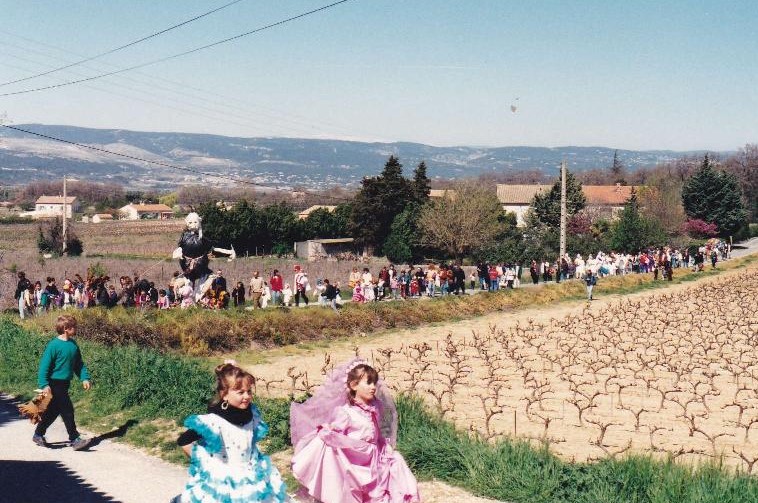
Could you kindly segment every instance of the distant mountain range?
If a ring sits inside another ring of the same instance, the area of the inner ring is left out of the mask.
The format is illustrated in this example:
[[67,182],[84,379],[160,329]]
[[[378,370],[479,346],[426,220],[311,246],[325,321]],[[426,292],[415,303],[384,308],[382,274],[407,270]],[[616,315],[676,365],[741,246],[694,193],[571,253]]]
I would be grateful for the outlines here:
[[[145,132],[52,125],[27,124],[14,126],[44,135],[84,144],[130,156],[125,158],[0,127],[0,183],[7,185],[25,184],[31,181],[57,179],[66,174],[74,178],[117,183],[131,189],[168,189],[187,184],[234,185],[233,181],[211,177],[214,173],[243,179],[262,185],[282,188],[301,187],[312,190],[338,186],[357,187],[364,176],[377,176],[390,155],[398,156],[408,177],[420,161],[426,161],[430,178],[451,179],[476,176],[482,173],[536,170],[557,174],[557,165],[565,159],[571,171],[610,167],[615,149],[602,147],[438,147],[408,142],[386,143],[290,138],[241,138],[202,134]],[[619,157],[628,169],[633,170],[687,156],[702,155],[705,151],[642,151],[618,150]],[[147,163],[138,159],[160,162],[165,165]]]

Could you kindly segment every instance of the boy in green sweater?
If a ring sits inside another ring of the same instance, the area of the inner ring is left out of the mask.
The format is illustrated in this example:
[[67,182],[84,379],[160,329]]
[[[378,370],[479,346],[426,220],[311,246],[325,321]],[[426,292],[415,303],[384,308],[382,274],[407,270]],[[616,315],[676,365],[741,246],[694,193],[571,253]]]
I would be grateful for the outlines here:
[[77,321],[70,315],[62,315],[57,318],[56,325],[57,337],[53,339],[47,344],[40,363],[38,377],[38,384],[44,394],[52,393],[52,399],[35,430],[33,438],[34,443],[41,446],[48,446],[44,436],[48,428],[60,414],[64,423],[72,446],[74,450],[83,450],[91,443],[91,439],[82,438],[77,431],[74,416],[74,408],[68,393],[71,380],[75,374],[79,377],[85,390],[89,390],[91,385],[89,372],[82,360],[81,353],[77,344],[72,338],[76,335]]

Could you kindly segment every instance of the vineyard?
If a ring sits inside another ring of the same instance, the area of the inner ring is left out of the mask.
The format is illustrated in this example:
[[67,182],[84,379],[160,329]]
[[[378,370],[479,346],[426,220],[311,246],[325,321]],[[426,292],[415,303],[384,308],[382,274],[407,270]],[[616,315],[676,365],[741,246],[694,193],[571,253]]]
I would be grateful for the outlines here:
[[[508,436],[546,444],[563,459],[583,461],[622,456],[626,453],[652,453],[685,461],[722,460],[727,465],[752,473],[758,470],[758,272],[755,267],[668,292],[621,299],[577,309],[561,317],[539,320],[528,316],[513,323],[491,324],[488,328],[437,336],[405,335],[395,345],[355,347],[351,350],[371,360],[395,392],[415,392],[447,419],[475,435],[494,441]],[[293,365],[259,365],[253,369],[260,378],[257,392],[274,397],[313,391],[323,373],[339,362],[336,351],[305,359],[290,358]]]

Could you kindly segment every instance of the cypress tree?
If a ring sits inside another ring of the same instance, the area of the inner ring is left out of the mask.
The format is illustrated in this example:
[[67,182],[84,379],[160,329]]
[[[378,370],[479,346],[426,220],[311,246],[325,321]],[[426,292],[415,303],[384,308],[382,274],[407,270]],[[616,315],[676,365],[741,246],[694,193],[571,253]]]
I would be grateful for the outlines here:
[[431,188],[431,182],[427,175],[427,168],[425,162],[421,161],[414,171],[411,186],[411,200],[420,206],[428,201]]

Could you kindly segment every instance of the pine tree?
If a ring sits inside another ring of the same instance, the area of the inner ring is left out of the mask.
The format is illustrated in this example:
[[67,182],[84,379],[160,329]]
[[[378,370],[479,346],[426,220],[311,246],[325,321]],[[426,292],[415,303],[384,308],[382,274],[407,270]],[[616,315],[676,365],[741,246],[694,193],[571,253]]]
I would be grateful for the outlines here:
[[733,234],[745,225],[747,220],[747,212],[741,198],[741,192],[735,176],[715,169],[707,154],[706,154],[699,170],[687,179],[682,189],[682,200],[685,212],[690,219],[697,219],[716,224],[719,230],[719,236],[726,237]]
[[643,218],[640,214],[636,190],[632,188],[631,194],[619,216],[619,220],[614,223],[611,238],[611,246],[613,250],[629,253],[636,253],[642,249],[647,243],[645,243],[645,222]]
[[395,217],[403,211],[411,199],[411,183],[402,176],[402,166],[396,157],[390,156],[380,176],[364,178],[361,189],[355,197],[351,217],[351,231],[358,244],[365,245],[379,250],[390,233],[390,228]]
[[[532,204],[533,215],[537,219],[539,223],[552,227],[556,227],[560,226],[561,181],[558,179],[553,186],[550,191],[535,195]],[[582,191],[582,186],[569,171],[566,173],[567,195],[567,210],[568,216],[575,214],[584,208],[586,204],[586,199]]]
[[385,241],[381,251],[391,261],[395,263],[411,263],[418,256],[418,248],[419,232],[417,222],[419,214],[419,207],[414,203],[410,203],[404,211],[396,216],[391,226],[389,235]]

